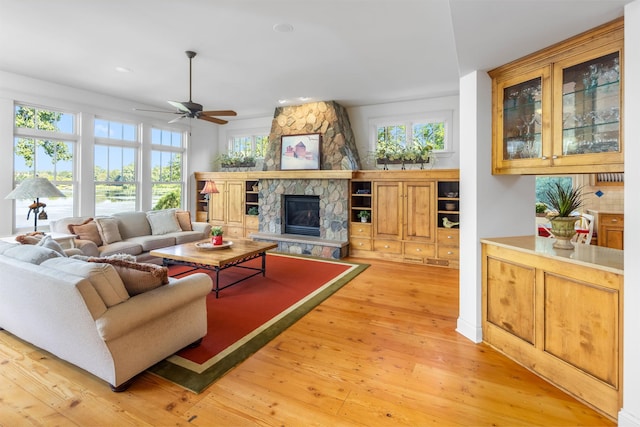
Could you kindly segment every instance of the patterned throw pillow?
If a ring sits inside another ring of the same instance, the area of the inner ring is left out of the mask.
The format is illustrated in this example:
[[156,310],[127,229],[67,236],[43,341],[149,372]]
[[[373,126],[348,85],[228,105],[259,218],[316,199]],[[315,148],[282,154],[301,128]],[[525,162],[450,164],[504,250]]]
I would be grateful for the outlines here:
[[132,296],[146,292],[168,283],[168,269],[155,264],[147,263],[140,263],[128,261],[121,259],[105,257],[103,258],[92,257],[86,260],[90,262],[111,264],[119,274],[129,295]]
[[76,235],[77,239],[93,241],[97,246],[102,246],[103,243],[98,230],[97,225],[93,218],[88,218],[84,223],[75,225],[73,224],[69,224],[68,227],[70,233]]

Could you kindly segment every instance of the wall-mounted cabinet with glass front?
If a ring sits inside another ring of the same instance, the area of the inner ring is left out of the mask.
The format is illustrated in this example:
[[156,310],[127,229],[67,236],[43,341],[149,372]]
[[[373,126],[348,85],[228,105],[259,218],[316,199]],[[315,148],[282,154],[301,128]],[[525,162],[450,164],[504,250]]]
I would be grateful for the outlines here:
[[525,58],[506,65],[490,72],[493,82],[493,173],[500,174],[623,172],[622,107],[622,70],[623,20],[617,20]]

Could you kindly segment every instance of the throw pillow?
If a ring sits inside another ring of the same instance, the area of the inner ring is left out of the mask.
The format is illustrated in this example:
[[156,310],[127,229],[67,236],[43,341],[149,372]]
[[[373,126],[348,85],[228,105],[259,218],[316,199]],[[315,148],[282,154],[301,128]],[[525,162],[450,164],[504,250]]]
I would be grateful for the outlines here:
[[190,212],[188,211],[176,211],[176,217],[179,223],[180,227],[182,231],[192,231],[193,229],[191,221]]
[[147,212],[147,219],[151,227],[152,233],[154,235],[161,235],[173,232],[177,232],[181,231],[181,228],[176,217],[175,209],[167,209],[169,210],[153,211]]
[[90,258],[86,261],[101,263],[107,263],[113,266],[120,276],[128,293],[132,296],[146,292],[168,283],[168,269],[155,264],[147,263],[140,263],[128,261],[121,259],[105,257],[106,258]]
[[42,239],[44,237],[44,233],[38,232],[31,232],[33,233],[29,233],[22,235],[20,235],[16,236],[15,240],[21,244],[28,244],[35,245],[39,243]]
[[122,240],[119,230],[118,225],[118,221],[114,218],[96,218],[95,220],[98,231],[103,244],[108,244],[120,241]]
[[60,244],[56,241],[49,235],[45,235],[36,245],[36,246],[40,246],[51,249],[59,253],[61,256],[65,257],[67,256]]
[[68,227],[70,233],[76,235],[77,239],[93,241],[97,246],[102,246],[103,243],[98,230],[97,225],[93,219],[94,218],[88,218],[84,223],[80,224],[69,224]]

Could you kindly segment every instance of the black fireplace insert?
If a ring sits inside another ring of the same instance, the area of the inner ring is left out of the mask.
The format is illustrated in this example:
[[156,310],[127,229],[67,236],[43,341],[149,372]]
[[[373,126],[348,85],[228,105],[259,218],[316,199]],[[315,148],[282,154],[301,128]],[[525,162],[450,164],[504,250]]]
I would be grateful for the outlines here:
[[313,236],[320,236],[320,203],[319,196],[295,195],[284,195],[284,232],[288,234],[295,234]]

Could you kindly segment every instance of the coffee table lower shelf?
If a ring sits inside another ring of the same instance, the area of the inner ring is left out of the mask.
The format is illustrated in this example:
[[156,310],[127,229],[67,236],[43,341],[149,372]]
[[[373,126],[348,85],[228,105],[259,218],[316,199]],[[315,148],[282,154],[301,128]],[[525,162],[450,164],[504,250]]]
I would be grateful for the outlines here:
[[[180,275],[199,269],[203,269],[216,272],[213,291],[218,299],[219,292],[234,285],[258,275],[262,274],[263,278],[266,274],[266,252],[262,252],[260,253],[251,255],[241,259],[229,263],[222,266],[215,266],[193,262],[164,258],[163,259],[163,266],[178,265],[192,267],[192,269],[180,273]],[[241,268],[252,271],[253,273],[226,285],[222,286],[219,285],[219,277],[221,271],[234,267]],[[260,268],[252,267],[240,265],[256,258],[262,258]]]

